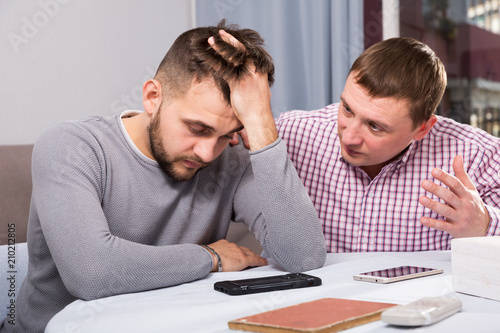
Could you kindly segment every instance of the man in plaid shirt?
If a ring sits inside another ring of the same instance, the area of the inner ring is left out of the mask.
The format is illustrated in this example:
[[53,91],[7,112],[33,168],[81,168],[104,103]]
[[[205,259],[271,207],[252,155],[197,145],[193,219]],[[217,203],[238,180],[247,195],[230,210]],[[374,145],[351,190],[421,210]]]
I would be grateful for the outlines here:
[[433,114],[441,100],[447,81],[444,66],[435,54],[427,45],[409,38],[395,38],[380,42],[364,52],[353,64],[339,103],[314,111],[293,111],[282,114],[276,121],[280,135],[287,144],[289,155],[305,185],[318,212],[329,252],[448,250],[453,237],[500,235],[500,140],[479,129]]

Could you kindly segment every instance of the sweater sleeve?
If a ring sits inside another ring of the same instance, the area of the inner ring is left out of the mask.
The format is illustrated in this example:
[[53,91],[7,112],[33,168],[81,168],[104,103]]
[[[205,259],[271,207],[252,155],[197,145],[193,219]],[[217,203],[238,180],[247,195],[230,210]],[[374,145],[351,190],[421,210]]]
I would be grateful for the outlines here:
[[234,204],[236,220],[245,222],[260,242],[267,254],[277,261],[284,269],[290,272],[300,272],[322,267],[326,259],[326,249],[321,224],[313,205],[291,161],[289,160],[284,142],[280,139],[269,146],[251,153],[251,167],[244,176],[236,193]]
[[174,285],[202,278],[210,272],[212,264],[211,255],[200,246],[193,244],[184,244],[164,246],[152,246],[138,243],[117,237],[110,230],[102,205],[102,199],[105,188],[103,180],[106,172],[114,172],[103,167],[105,157],[96,139],[87,132],[75,129],[77,125],[66,125],[56,127],[44,135],[36,144],[33,155],[33,206],[41,227],[43,235],[53,261],[67,290],[75,297],[87,300],[118,294],[147,290]]

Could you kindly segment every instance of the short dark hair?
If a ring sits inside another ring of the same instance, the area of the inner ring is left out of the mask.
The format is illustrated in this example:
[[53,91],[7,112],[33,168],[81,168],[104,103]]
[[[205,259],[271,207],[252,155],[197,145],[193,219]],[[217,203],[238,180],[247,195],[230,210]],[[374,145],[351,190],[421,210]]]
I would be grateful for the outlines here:
[[408,100],[410,109],[410,116],[415,127],[428,120],[438,107],[444,93],[447,82],[446,72],[443,64],[431,48],[425,44],[412,38],[403,37],[388,39],[375,44],[363,52],[353,64],[350,70],[357,84],[361,85],[373,97],[391,97]]
[[[205,79],[212,78],[228,104],[230,104],[230,91],[227,79],[241,76],[245,69],[245,61],[253,61],[258,72],[267,72],[269,85],[274,83],[274,67],[272,58],[264,48],[264,40],[256,31],[249,29],[241,29],[236,25],[227,25],[223,19],[217,26],[201,27],[186,31],[177,38],[163,59],[158,68],[155,77],[162,84],[164,92],[167,98],[175,98],[183,95],[188,89],[192,82],[199,82]],[[239,50],[223,41],[218,33],[221,28],[232,35],[244,45],[246,50]],[[227,59],[232,59],[237,65],[227,61],[209,45],[208,40],[211,35]]]

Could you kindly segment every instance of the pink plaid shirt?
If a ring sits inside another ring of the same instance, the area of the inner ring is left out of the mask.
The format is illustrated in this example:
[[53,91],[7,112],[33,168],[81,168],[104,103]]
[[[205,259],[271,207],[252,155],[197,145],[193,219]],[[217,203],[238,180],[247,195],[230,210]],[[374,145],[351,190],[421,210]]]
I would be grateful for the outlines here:
[[287,145],[289,154],[316,208],[323,227],[328,252],[449,250],[452,237],[450,234],[423,226],[419,221],[420,217],[427,216],[438,219],[444,218],[419,204],[419,196],[426,195],[437,201],[439,199],[422,189],[419,183],[426,178],[435,181],[430,171],[437,167],[453,175],[452,162],[457,154],[463,155],[466,170],[481,196],[491,217],[488,235],[500,235],[500,139],[492,136],[481,130],[443,117],[438,117],[438,122],[422,140],[413,142],[405,153],[397,160],[384,167],[377,177],[373,180],[361,169],[345,162],[341,156],[337,127],[338,104],[332,104],[323,109],[312,111],[294,111],[283,113],[276,121],[280,135]]

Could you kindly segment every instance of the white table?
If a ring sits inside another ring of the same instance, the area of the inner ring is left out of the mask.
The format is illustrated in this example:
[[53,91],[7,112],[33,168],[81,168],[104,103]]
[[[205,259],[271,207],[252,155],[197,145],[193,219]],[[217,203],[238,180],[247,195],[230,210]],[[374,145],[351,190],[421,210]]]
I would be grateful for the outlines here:
[[[323,282],[322,286],[241,296],[229,296],[213,290],[214,281],[248,278],[280,274],[285,273],[276,265],[272,264],[239,272],[214,273],[201,280],[177,286],[139,293],[120,295],[87,302],[78,300],[70,304],[52,319],[46,329],[45,333],[128,332],[199,332],[208,333],[213,332],[224,333],[237,332],[228,329],[227,322],[233,319],[311,300],[327,297],[405,304],[425,296],[439,296],[452,294],[463,301],[463,311],[431,326],[409,329],[391,326],[379,321],[356,327],[345,331],[350,333],[410,331],[421,332],[500,332],[500,302],[453,292],[451,272],[451,252],[440,252],[388,253],[361,253],[329,254],[324,267],[307,273],[320,277]],[[354,281],[351,275],[361,272],[406,264],[430,266],[445,269],[443,274],[414,279],[385,285],[366,282]]]

